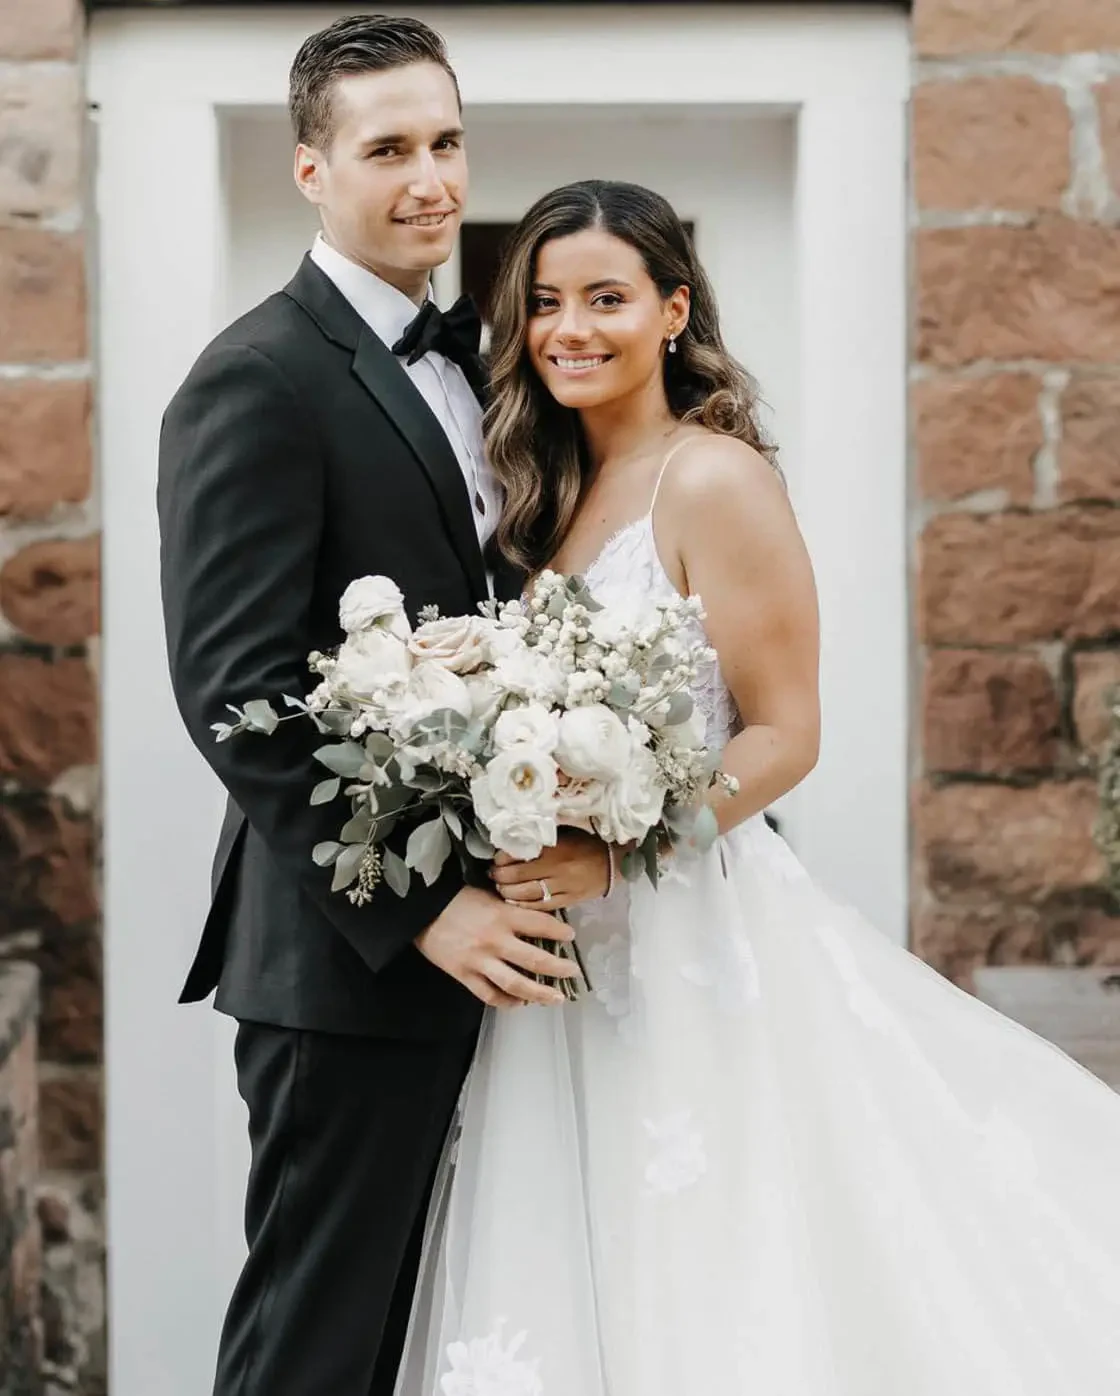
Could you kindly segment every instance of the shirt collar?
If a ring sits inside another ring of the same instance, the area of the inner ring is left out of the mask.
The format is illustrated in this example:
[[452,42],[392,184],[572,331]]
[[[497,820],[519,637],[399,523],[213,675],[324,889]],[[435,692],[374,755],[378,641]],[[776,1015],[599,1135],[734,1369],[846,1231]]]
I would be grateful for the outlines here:
[[[319,232],[310,250],[310,257],[336,287],[362,319],[384,343],[390,347],[399,340],[418,312],[419,307],[406,295],[367,269],[357,264],[329,245]],[[426,293],[430,297],[430,284]]]

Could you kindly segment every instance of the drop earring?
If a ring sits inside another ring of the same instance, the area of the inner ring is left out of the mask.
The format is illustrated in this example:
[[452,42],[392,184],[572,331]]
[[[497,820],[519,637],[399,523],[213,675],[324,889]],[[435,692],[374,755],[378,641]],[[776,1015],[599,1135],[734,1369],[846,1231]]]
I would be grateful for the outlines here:
[[673,354],[677,353],[676,335],[674,334],[669,337],[667,351],[668,353]]

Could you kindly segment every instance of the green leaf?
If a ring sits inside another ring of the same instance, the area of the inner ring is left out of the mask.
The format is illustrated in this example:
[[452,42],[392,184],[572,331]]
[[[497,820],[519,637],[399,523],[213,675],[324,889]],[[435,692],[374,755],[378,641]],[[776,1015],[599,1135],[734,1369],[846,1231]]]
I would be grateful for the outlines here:
[[320,867],[326,867],[331,865],[342,851],[343,845],[335,841],[326,841],[316,844],[312,852],[313,861]]
[[314,714],[318,724],[325,730],[338,737],[349,737],[354,715],[346,709],[328,709],[321,710]]
[[329,770],[340,776],[353,779],[359,776],[365,763],[365,753],[363,748],[355,742],[344,742],[321,747],[314,753],[314,757]]
[[704,805],[698,811],[694,822],[691,838],[701,852],[705,852],[713,846],[719,834],[718,821],[716,815],[710,806]]
[[407,865],[392,849],[385,847],[382,851],[382,868],[384,879],[387,884],[396,895],[403,897],[407,895],[411,879],[410,871]]
[[314,787],[310,799],[310,803],[315,806],[327,803],[334,799],[338,795],[341,783],[337,776],[320,782]]
[[220,722],[211,724],[211,730],[215,732],[215,740],[220,743],[226,741],[232,736],[234,729],[230,724]]
[[694,707],[694,702],[690,694],[684,691],[678,691],[670,696],[668,713],[666,717],[666,725],[673,726],[683,723],[691,717]]
[[437,709],[415,723],[412,728],[413,732],[443,740],[454,740],[465,733],[469,725],[469,720],[458,711],[450,708]]
[[278,716],[269,701],[265,699],[248,701],[245,706],[245,717],[252,730],[270,734],[275,730],[279,722]]
[[464,835],[462,822],[453,807],[445,803],[441,808],[442,816],[451,834],[457,839],[462,840]]
[[339,854],[334,866],[334,874],[331,886],[332,891],[341,891],[350,885],[357,877],[361,863],[366,853],[365,845],[356,843],[348,846]]
[[637,880],[644,870],[644,860],[640,851],[635,849],[627,852],[623,857],[621,867],[624,877],[629,881]]
[[367,808],[354,815],[343,827],[340,833],[340,837],[343,842],[348,844],[359,843],[365,844],[372,829],[373,823],[372,815]]
[[659,881],[660,871],[658,860],[658,835],[656,829],[651,829],[639,849],[643,860],[646,874],[652,886],[656,889]]
[[436,881],[451,850],[451,844],[447,829],[442,819],[437,818],[415,828],[409,836],[405,861],[408,867],[416,869],[422,876],[426,885],[431,886]]
[[379,762],[392,755],[395,750],[395,745],[390,737],[384,732],[371,732],[364,737],[364,745],[367,756]]
[[480,831],[472,827],[467,827],[464,836],[464,840],[467,851],[472,857],[486,861],[491,861],[496,853],[494,847]]
[[283,700],[285,706],[305,713],[309,712],[306,702],[298,698],[285,694]]
[[447,782],[445,775],[441,772],[425,768],[421,768],[416,770],[408,784],[415,789],[428,793],[434,793],[443,789]]

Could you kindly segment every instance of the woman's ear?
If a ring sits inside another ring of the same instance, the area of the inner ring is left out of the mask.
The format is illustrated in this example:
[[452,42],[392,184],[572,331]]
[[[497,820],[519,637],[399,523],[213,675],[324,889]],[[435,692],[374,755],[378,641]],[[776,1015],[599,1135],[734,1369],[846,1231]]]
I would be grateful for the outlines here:
[[690,309],[690,288],[686,286],[680,286],[669,296],[665,303],[667,333],[675,338],[682,333],[688,324]]

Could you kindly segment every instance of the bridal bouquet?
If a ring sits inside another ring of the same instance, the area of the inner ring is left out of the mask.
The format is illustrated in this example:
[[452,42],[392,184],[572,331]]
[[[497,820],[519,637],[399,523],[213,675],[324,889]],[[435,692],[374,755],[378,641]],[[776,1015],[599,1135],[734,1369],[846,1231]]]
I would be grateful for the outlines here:
[[[284,720],[309,718],[330,740],[314,753],[329,775],[310,792],[313,805],[344,798],[350,811],[335,840],[318,844],[310,853],[317,865],[334,867],[332,887],[361,906],[382,881],[403,897],[414,873],[431,886],[453,852],[469,871],[470,860],[491,860],[498,849],[521,861],[535,859],[565,825],[583,828],[611,844],[630,846],[622,862],[623,875],[658,881],[660,851],[682,842],[703,850],[717,837],[716,818],[702,797],[715,785],[735,788],[705,744],[704,720],[688,693],[700,664],[712,656],[688,620],[701,615],[699,600],[678,598],[630,612],[599,606],[581,579],[545,571],[522,600],[484,604],[479,614],[444,618],[428,607],[413,630],[396,584],[381,575],[352,581],[339,602],[344,641],[334,654],[311,653],[308,664],[321,680],[307,698],[284,697],[293,712],[282,718],[266,698],[230,708],[236,721],[213,724],[219,742],[243,731],[270,733]],[[410,829],[402,858],[385,840],[400,823]]]

